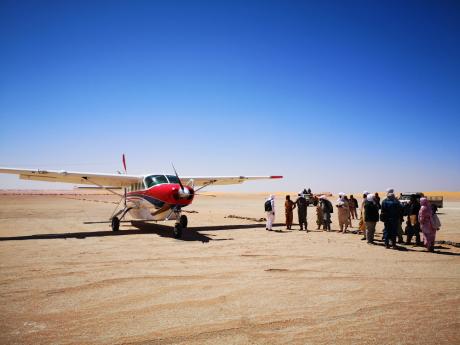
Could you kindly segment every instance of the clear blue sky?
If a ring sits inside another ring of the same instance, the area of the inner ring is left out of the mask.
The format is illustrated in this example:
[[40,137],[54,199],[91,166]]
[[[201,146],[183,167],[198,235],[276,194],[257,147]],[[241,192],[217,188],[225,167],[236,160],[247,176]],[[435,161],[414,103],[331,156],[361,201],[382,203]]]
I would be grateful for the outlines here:
[[[88,1],[2,1],[0,7],[0,166],[11,166],[113,172],[121,167],[121,153],[126,152],[129,173],[171,172],[171,160],[182,175],[285,175],[283,182],[258,182],[241,186],[233,190],[298,190],[308,185],[314,190],[348,191],[381,190],[391,185],[399,190],[460,190],[460,1],[450,1]],[[0,188],[50,187],[45,184],[20,181],[15,177],[0,176]]]

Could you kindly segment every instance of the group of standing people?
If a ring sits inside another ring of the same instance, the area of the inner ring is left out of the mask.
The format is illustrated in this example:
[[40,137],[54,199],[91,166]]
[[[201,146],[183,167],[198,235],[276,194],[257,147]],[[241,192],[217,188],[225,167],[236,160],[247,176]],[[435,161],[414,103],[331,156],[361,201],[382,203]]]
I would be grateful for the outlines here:
[[[421,244],[420,231],[423,235],[423,243],[429,251],[434,251],[436,232],[441,226],[439,219],[433,210],[427,198],[422,195],[420,199],[414,194],[411,198],[405,212],[403,207],[399,200],[395,197],[394,190],[389,188],[385,199],[381,203],[378,193],[364,192],[361,204],[351,194],[349,198],[343,193],[339,193],[339,198],[336,203],[340,232],[346,233],[351,224],[352,219],[360,220],[358,228],[364,235],[362,239],[371,245],[374,241],[376,224],[381,220],[384,224],[383,238],[386,248],[397,247],[396,243],[404,243],[402,225],[404,221],[404,216],[407,216],[405,233],[407,237],[406,244],[411,244],[412,239],[415,235],[416,246]],[[305,190],[298,194],[298,198],[293,202],[288,194],[285,201],[285,207],[286,229],[292,229],[294,208],[297,209],[300,230],[307,230],[307,208],[310,202],[306,197]],[[331,231],[331,215],[334,211],[334,207],[325,195],[321,195],[316,200],[317,229],[321,228],[326,231]],[[275,215],[274,194],[265,201],[265,210],[267,214],[267,230],[272,230]],[[358,219],[358,208],[360,215]]]
[[416,240],[416,245],[420,245],[420,231],[423,235],[423,243],[429,251],[433,251],[435,242],[436,232],[440,229],[441,225],[438,217],[432,208],[427,198],[420,194],[420,201],[417,195],[412,195],[407,208],[407,212],[404,212],[404,207],[396,197],[394,193],[394,189],[390,188],[387,191],[387,197],[382,201],[381,205],[375,200],[375,196],[370,193],[364,193],[365,200],[363,201],[362,214],[365,225],[364,239],[366,239],[368,243],[372,244],[374,240],[375,228],[376,223],[380,220],[384,223],[383,239],[385,243],[386,248],[397,247],[396,243],[404,243],[402,225],[404,221],[404,217],[407,216],[405,232],[407,238],[405,243],[410,245],[414,235]]
[[299,193],[296,201],[292,201],[289,195],[286,196],[285,206],[286,228],[290,230],[292,228],[293,220],[293,212],[296,207],[297,209],[298,221],[300,228],[300,230],[304,230],[308,232],[307,225],[307,212],[308,202],[303,193]]
[[[311,193],[310,189],[302,191],[298,194],[298,198],[293,202],[288,194],[286,197],[285,204],[285,219],[286,227],[289,231],[292,227],[293,221],[293,212],[297,207],[298,222],[301,230],[307,231],[307,209],[309,202],[305,197]],[[265,209],[267,216],[266,230],[272,231],[275,214],[275,209],[274,202],[275,198],[274,195],[270,195],[270,196],[265,202]]]
[[[348,227],[352,227],[351,219],[358,219],[357,212],[358,205],[358,201],[351,194],[349,199],[344,193],[339,193],[339,198],[336,203],[336,205],[340,230],[343,234],[347,231]],[[331,217],[331,213],[333,213],[333,204],[329,201],[325,195],[321,195],[319,198],[319,202],[316,208],[317,222],[317,229],[323,228],[323,230],[330,231]]]
[[[397,247],[396,243],[404,243],[402,226],[405,214],[404,208],[394,193],[394,189],[389,188],[385,199],[381,203],[378,193],[370,193],[366,191],[363,194],[363,199],[359,208],[360,212],[359,230],[364,234],[362,240],[366,240],[370,244],[374,243],[376,224],[380,221],[384,222],[383,238],[386,248]],[[407,218],[405,232],[407,237],[406,244],[411,244],[413,238],[415,235],[416,245],[421,245],[420,232],[423,234],[423,242],[428,250],[433,251],[434,247],[436,232],[441,226],[439,219],[431,207],[428,199],[422,196],[419,201],[416,195],[412,195],[409,203],[407,206]],[[357,216],[352,216],[358,207],[358,202],[351,194],[349,199],[344,193],[339,193],[339,198],[336,203],[338,211],[338,219],[340,231],[345,233],[351,224],[351,219],[358,219]]]

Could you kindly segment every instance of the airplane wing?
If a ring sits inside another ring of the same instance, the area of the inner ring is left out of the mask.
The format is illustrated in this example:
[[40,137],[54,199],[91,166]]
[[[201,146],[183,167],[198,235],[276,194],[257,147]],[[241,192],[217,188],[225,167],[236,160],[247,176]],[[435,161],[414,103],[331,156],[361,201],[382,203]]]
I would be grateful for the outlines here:
[[134,183],[142,182],[143,176],[132,175],[112,174],[89,173],[81,172],[74,172],[66,171],[27,169],[5,168],[0,167],[0,173],[19,175],[19,179],[30,180],[34,180],[52,182],[70,183],[77,184],[85,184],[108,187],[126,187]]
[[216,176],[212,177],[213,176],[198,176],[192,177],[180,176],[181,181],[184,185],[193,182],[194,186],[198,186],[198,187],[202,186],[213,185],[225,185],[240,184],[246,181],[252,180],[273,179],[280,179],[284,177],[280,176],[219,176],[221,177]]

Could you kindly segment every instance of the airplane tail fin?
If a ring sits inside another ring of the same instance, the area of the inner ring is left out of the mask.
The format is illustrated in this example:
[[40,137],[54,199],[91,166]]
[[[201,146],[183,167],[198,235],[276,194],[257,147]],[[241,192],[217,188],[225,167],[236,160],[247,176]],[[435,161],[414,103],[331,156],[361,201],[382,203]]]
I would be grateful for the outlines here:
[[127,170],[126,163],[125,155],[123,152],[122,157],[122,161],[125,174],[127,174]]

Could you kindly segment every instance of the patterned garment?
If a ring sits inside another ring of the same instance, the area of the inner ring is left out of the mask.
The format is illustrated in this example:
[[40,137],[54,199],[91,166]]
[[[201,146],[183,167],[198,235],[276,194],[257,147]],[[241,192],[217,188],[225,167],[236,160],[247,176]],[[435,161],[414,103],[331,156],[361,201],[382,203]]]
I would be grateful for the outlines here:
[[343,200],[344,199],[339,199],[337,203],[338,207],[338,217],[339,225],[342,226],[344,226],[342,225],[348,226],[349,210],[348,206],[348,202]]
[[423,242],[427,249],[432,250],[434,246],[436,234],[436,229],[433,228],[432,223],[432,216],[433,212],[430,204],[426,198],[421,198],[420,200],[421,206],[418,217],[421,229],[424,237]]

